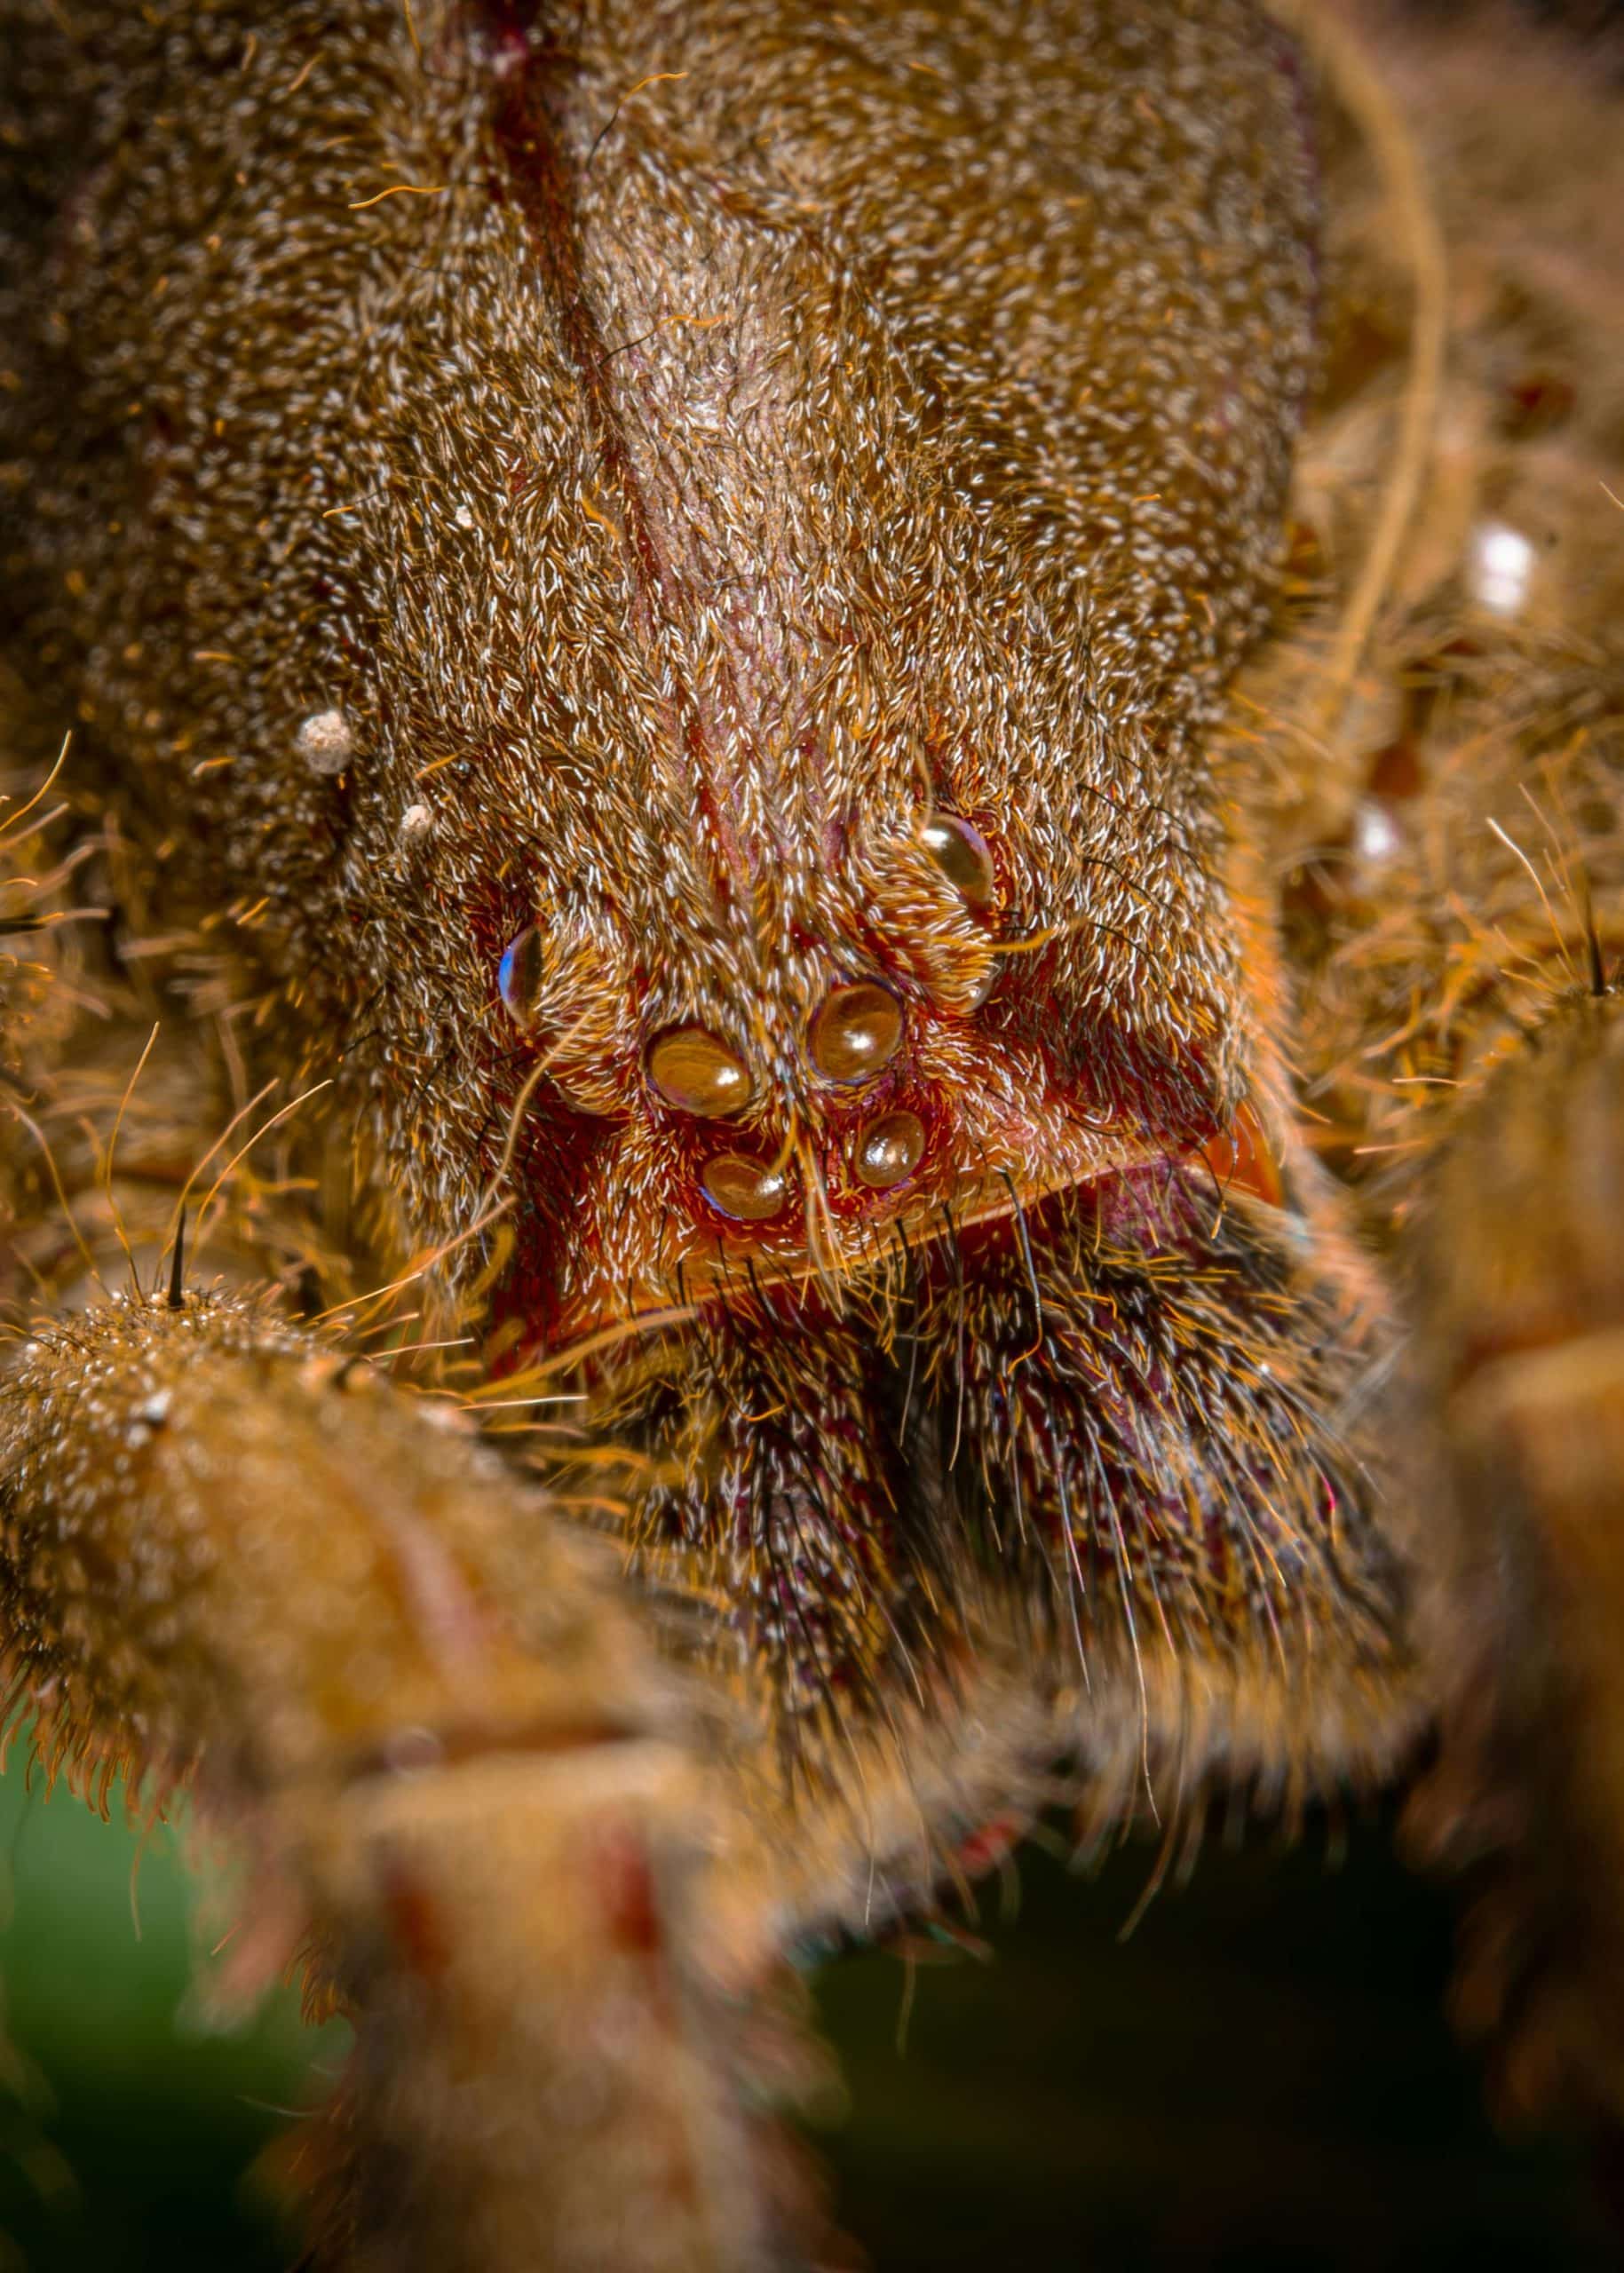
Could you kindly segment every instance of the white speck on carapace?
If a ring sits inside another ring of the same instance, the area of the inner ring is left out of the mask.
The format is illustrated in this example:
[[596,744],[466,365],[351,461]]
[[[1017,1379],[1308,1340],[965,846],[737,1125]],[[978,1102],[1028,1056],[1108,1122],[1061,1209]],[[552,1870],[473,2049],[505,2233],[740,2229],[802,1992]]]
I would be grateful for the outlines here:
[[335,708],[308,716],[297,729],[297,748],[314,772],[326,776],[336,776],[346,771],[353,753],[353,735],[344,713]]

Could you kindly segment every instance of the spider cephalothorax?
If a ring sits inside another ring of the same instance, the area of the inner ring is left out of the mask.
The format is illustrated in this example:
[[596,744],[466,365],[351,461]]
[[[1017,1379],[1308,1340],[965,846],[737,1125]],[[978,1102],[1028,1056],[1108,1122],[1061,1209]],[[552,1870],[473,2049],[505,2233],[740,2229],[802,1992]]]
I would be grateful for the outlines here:
[[[1358,1573],[1370,1552],[1328,1383],[1257,1381],[1304,1267],[1196,1168],[1260,1073],[1200,748],[1225,674],[1264,610],[1290,435],[1311,370],[1310,151],[1288,47],[1240,9],[1021,11],[998,69],[949,79],[975,12],[820,28],[749,11],[750,68],[723,82],[711,66],[746,20],[606,8],[566,28],[541,12],[459,9],[419,26],[427,68],[393,10],[279,14],[263,71],[321,58],[285,100],[146,128],[139,67],[88,186],[100,257],[62,280],[77,447],[115,452],[140,542],[99,535],[69,494],[59,527],[107,625],[85,683],[159,827],[183,805],[228,860],[269,978],[298,999],[307,1062],[326,1073],[334,1035],[376,1157],[368,1205],[418,1239],[446,1240],[507,1177],[505,1253],[465,1247],[519,1366],[648,1311],[700,1309],[605,1416],[688,1469],[649,1498],[635,1535],[701,1548],[790,1699],[931,1664],[961,1618],[960,1562],[1052,1568],[1086,1657],[1102,1596],[1141,1652],[1295,1653],[1297,1622],[1339,1624],[1328,1540]],[[234,193],[227,159],[253,138],[253,212],[172,252],[156,217]],[[138,421],[101,349],[167,276]],[[154,600],[211,584],[210,645]],[[218,290],[245,235],[280,246],[244,290]],[[1200,1378],[1205,1351],[1232,1339],[1251,1354],[1230,1389]],[[877,136],[888,155],[883,201],[864,162]],[[1086,226],[1038,234],[1068,200]]]

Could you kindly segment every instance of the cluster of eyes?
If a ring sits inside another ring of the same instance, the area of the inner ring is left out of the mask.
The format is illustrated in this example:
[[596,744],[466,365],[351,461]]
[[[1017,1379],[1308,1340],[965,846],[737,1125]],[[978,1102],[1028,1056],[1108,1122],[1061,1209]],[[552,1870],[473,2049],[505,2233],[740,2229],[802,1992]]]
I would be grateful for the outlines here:
[[[905,1037],[903,1004],[887,986],[860,978],[837,985],[824,997],[807,1025],[806,1054],[814,1071],[827,1082],[853,1089],[875,1081],[895,1059]],[[666,1105],[701,1121],[723,1121],[743,1113],[757,1093],[751,1071],[726,1041],[701,1024],[684,1024],[656,1034],[648,1043],[643,1061],[649,1085]],[[791,1199],[788,1158],[773,1163],[733,1149],[721,1149],[706,1160],[698,1180],[717,1212],[733,1220],[764,1224],[781,1215]],[[858,1184],[875,1193],[895,1190],[911,1177],[925,1151],[926,1131],[917,1113],[900,1108],[880,1114],[857,1129],[850,1154],[851,1169]],[[923,843],[971,911],[985,915],[993,906],[996,885],[991,855],[978,831],[957,815],[936,814],[920,830]],[[528,1024],[540,954],[539,935],[530,929],[513,941],[502,958],[500,986],[503,1002],[519,1024]]]

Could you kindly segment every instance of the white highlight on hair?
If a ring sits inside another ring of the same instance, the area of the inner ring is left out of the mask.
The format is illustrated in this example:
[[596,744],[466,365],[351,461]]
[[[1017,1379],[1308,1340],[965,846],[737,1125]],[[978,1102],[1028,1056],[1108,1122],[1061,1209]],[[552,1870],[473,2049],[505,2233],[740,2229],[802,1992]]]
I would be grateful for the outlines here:
[[1401,848],[1401,834],[1394,818],[1383,804],[1374,798],[1360,799],[1354,816],[1353,828],[1354,848],[1359,859],[1369,866],[1380,865],[1392,859]]
[[1486,522],[1473,534],[1469,572],[1473,597],[1482,606],[1499,616],[1510,617],[1520,614],[1525,603],[1534,559],[1534,547],[1526,536],[1504,523]]

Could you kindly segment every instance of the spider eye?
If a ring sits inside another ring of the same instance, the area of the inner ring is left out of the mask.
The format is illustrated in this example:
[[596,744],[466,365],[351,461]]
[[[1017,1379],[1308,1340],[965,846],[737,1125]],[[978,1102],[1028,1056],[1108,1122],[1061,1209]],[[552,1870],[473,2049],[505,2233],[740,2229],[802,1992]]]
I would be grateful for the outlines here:
[[788,1180],[783,1170],[742,1154],[728,1152],[713,1157],[701,1171],[701,1183],[709,1201],[721,1213],[736,1220],[767,1221],[782,1213],[788,1193]]
[[874,1190],[888,1190],[903,1182],[916,1168],[925,1146],[925,1131],[920,1118],[909,1111],[899,1111],[875,1121],[861,1135],[853,1161],[856,1176],[864,1185]]
[[870,982],[858,982],[835,988],[820,1006],[811,1023],[808,1047],[813,1065],[827,1079],[854,1085],[873,1078],[891,1060],[901,1042],[904,1018],[900,1003],[888,989]]
[[989,961],[972,994],[966,1004],[967,1009],[972,1011],[980,1010],[991,1000],[1002,983],[1005,973],[1005,965],[1002,958],[995,958]]
[[725,1116],[741,1111],[749,1100],[754,1086],[749,1072],[734,1052],[715,1034],[701,1026],[685,1026],[658,1035],[649,1046],[646,1062],[651,1083],[667,1103],[701,1118]]
[[969,821],[955,814],[937,812],[924,822],[919,836],[945,876],[975,914],[988,912],[996,899],[996,875],[990,850],[984,837]]
[[541,933],[533,926],[520,932],[504,951],[499,965],[498,983],[501,1000],[511,1016],[522,1029],[532,1025],[544,976]]

